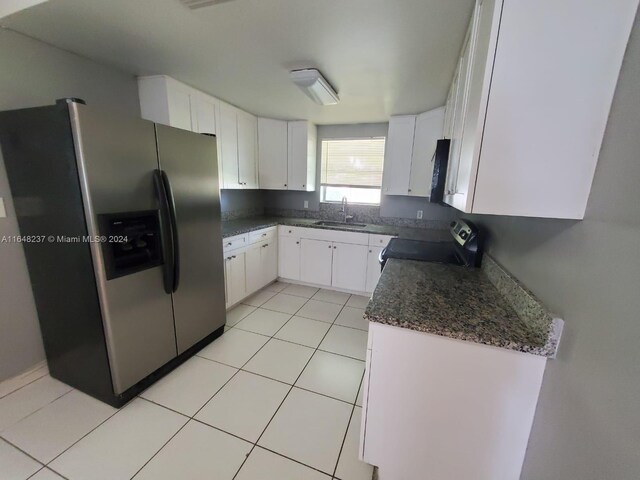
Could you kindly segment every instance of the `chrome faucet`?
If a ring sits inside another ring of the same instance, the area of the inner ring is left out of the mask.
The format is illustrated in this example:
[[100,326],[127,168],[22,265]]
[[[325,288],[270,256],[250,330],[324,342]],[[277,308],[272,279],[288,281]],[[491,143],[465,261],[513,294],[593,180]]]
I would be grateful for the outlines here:
[[342,201],[342,206],[343,222],[346,223],[354,218],[352,215],[348,215],[348,200],[346,196],[343,196]]

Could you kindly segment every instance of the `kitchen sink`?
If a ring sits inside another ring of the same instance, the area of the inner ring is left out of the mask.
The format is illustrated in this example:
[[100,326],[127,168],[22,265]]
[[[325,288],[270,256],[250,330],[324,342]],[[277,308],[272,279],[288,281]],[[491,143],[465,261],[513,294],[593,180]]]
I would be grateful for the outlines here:
[[319,221],[314,223],[316,224],[314,225],[332,227],[330,226],[337,227],[360,228],[365,228],[368,224],[352,223],[347,222],[325,221]]

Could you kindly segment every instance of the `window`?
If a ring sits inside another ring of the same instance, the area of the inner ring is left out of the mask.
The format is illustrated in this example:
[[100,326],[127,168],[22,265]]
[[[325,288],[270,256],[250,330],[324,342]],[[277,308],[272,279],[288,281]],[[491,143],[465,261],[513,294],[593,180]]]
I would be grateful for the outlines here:
[[373,204],[380,204],[385,142],[385,137],[376,137],[374,138],[342,139],[323,140],[321,146],[321,202],[340,202],[344,196],[352,203]]

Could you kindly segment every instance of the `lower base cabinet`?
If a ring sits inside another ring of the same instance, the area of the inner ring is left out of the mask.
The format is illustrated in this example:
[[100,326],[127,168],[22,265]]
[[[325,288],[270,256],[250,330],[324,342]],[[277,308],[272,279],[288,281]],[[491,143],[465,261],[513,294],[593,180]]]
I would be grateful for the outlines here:
[[291,236],[281,235],[278,239],[278,260],[277,274],[281,277],[293,280],[300,280],[300,238]]
[[333,243],[329,241],[306,239],[301,239],[300,258],[300,281],[321,285],[331,285],[332,271]]
[[379,256],[384,247],[372,247],[374,246],[368,248],[367,264],[366,292],[373,292],[378,282],[381,275],[381,267],[379,261]]
[[226,254],[224,263],[225,267],[226,304],[227,307],[236,303],[243,299],[246,295],[246,272],[245,267],[246,263],[246,254],[238,252]]
[[429,472],[429,478],[441,480],[517,480],[520,476],[547,359],[540,356],[463,341],[372,322],[369,326],[366,369],[364,382],[360,450],[360,459],[377,466],[380,480],[421,479]]
[[262,261],[261,256],[263,249],[261,245],[257,244],[249,247],[246,252],[246,292],[248,295],[258,290],[262,285]]
[[363,245],[358,245],[333,242],[332,272],[331,285],[337,288],[359,291],[365,291],[366,287],[368,255],[368,247]]

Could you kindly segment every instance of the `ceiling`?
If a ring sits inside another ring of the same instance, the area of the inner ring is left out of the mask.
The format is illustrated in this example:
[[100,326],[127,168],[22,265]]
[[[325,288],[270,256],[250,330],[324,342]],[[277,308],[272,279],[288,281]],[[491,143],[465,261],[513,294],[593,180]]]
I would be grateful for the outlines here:
[[[167,74],[257,115],[285,119],[309,119],[319,124],[360,123],[386,121],[390,115],[422,112],[444,104],[474,0],[237,0],[191,11],[176,0],[50,0],[0,20],[2,25],[67,50],[136,75]],[[317,67],[337,90],[341,100],[338,105],[322,107],[309,100],[288,78],[289,69]]]

